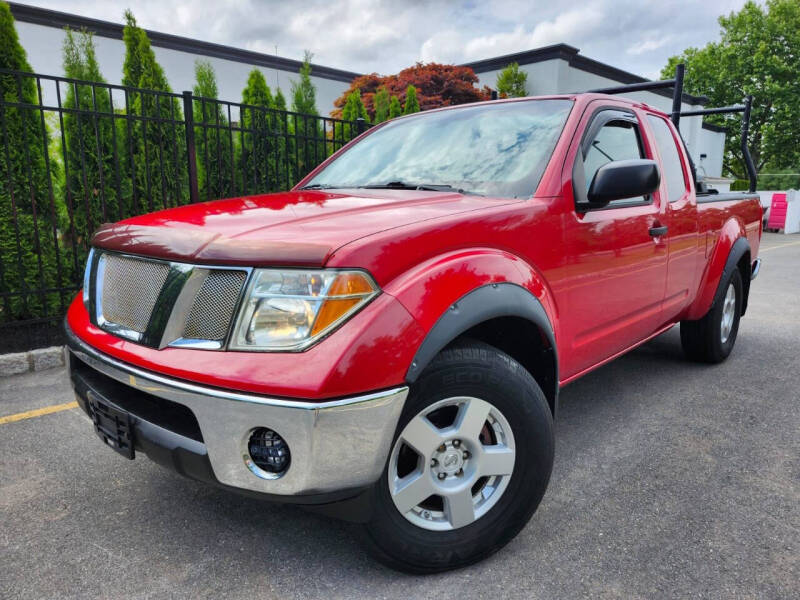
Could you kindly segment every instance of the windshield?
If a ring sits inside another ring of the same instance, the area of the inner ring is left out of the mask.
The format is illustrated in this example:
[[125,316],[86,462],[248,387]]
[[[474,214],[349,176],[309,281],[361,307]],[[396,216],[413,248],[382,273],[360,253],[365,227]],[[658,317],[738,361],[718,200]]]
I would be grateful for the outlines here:
[[468,193],[507,197],[527,197],[534,193],[573,104],[571,100],[553,99],[491,104],[422,114],[388,123],[350,148],[307,183],[304,187],[333,188],[381,187],[443,189],[451,188]]

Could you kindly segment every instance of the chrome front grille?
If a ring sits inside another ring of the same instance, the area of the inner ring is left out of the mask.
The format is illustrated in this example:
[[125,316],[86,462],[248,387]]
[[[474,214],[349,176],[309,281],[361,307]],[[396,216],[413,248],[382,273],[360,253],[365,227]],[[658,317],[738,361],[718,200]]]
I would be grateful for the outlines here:
[[89,288],[85,295],[93,322],[99,327],[113,334],[151,347],[162,348],[169,345],[207,349],[220,349],[224,346],[250,271],[246,268],[222,268],[156,260],[96,250],[90,254],[87,280]]
[[226,337],[247,276],[246,271],[216,269],[209,272],[194,300],[183,331],[183,338],[216,341],[223,341]]
[[140,334],[144,333],[150,321],[151,315],[170,270],[169,263],[144,260],[111,254],[107,254],[102,257],[104,263],[101,302],[102,317],[106,321]]

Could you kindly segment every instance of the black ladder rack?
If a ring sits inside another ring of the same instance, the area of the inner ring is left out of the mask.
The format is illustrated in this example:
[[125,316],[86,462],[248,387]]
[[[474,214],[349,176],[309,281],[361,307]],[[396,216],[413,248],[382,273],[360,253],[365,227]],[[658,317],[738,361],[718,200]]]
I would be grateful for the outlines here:
[[[752,104],[752,96],[748,94],[742,105],[731,106],[685,111],[681,111],[685,67],[683,63],[676,65],[675,77],[667,80],[648,81],[616,86],[588,90],[589,93],[619,94],[668,88],[673,88],[673,99],[671,115],[671,119],[680,134],[680,117],[735,113],[739,112],[743,113],[741,129],[741,148],[749,180],[749,192],[755,192],[757,183],[757,174],[747,143]],[[693,174],[695,170],[691,163]]]

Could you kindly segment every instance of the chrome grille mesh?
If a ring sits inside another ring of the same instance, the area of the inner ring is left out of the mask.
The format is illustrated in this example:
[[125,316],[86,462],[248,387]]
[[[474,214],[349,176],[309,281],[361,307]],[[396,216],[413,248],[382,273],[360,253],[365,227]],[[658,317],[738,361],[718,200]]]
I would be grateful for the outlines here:
[[225,339],[246,277],[246,271],[216,269],[210,272],[197,293],[185,325],[182,338],[216,341],[221,341]]
[[103,255],[104,271],[102,285],[102,316],[107,321],[138,333],[144,333],[148,325],[154,307],[162,287],[167,278],[170,268],[167,263],[143,260],[109,254]]

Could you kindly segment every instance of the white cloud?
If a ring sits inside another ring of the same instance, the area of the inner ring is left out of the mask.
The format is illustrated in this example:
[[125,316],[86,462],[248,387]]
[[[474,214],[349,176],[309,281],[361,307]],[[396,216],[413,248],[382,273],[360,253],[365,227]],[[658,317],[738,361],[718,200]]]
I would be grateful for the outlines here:
[[672,38],[669,34],[657,39],[645,39],[631,45],[625,51],[630,55],[636,56],[662,48],[669,43]]
[[420,57],[421,61],[452,62],[465,62],[513,53],[562,42],[576,44],[603,23],[604,15],[598,8],[567,11],[550,20],[542,21],[528,30],[522,25],[517,25],[509,31],[502,31],[481,36],[474,36],[462,30],[451,29],[436,33],[423,42],[420,49]]
[[279,56],[302,58],[304,48],[314,52],[316,63],[361,72],[393,73],[420,60],[462,63],[562,42],[576,46],[585,55],[640,74],[657,73],[669,57],[689,46],[700,46],[718,37],[717,17],[740,7],[745,0],[718,0],[698,4],[695,0],[672,0],[666,3],[650,3],[639,0],[494,0],[486,3],[473,0],[302,0],[290,3],[283,0],[193,0],[189,1],[137,0],[20,0],[44,7],[120,23],[126,7],[131,6],[141,27],[272,54],[277,44]]

